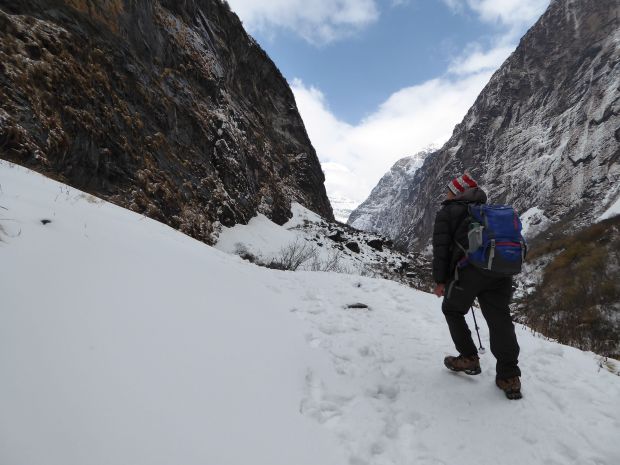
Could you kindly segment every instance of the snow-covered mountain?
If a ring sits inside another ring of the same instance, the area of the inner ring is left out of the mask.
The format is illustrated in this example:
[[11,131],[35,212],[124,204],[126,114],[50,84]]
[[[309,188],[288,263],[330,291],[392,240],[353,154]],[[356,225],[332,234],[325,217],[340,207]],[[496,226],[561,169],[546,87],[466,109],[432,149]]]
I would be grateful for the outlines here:
[[[555,224],[558,232],[574,231],[591,223],[620,197],[620,31],[620,3],[616,0],[554,0],[539,20],[521,40],[519,46],[494,75],[447,143],[439,150],[429,155],[412,180],[386,175],[393,180],[379,191],[397,190],[405,181],[409,188],[407,195],[393,196],[390,209],[366,209],[364,219],[357,224],[388,235],[405,248],[424,248],[428,243],[435,214],[444,195],[448,181],[468,169],[487,191],[492,202],[514,204],[522,214],[533,208],[537,233]],[[368,203],[373,205],[375,201],[371,196]]]
[[224,0],[0,0],[0,158],[14,161],[160,221],[208,243],[214,242],[220,224],[227,226],[248,221],[259,212],[282,224],[290,217],[290,203],[297,201],[331,219],[333,214],[324,187],[324,175],[301,118],[290,87],[273,62],[244,29],[240,21]]
[[344,196],[338,195],[330,195],[330,202],[332,206],[334,214],[335,219],[340,222],[346,224],[352,212],[358,207],[359,203],[348,198]]
[[426,150],[411,156],[405,157],[396,162],[392,167],[381,179],[368,198],[349,215],[348,224],[357,229],[380,233],[390,237],[396,237],[403,221],[402,217],[397,210],[399,206],[406,204],[409,200],[409,194],[415,173],[422,165],[425,159],[433,150]]
[[[169,465],[233,464],[237,465],[448,464],[616,464],[620,455],[617,433],[620,426],[620,377],[612,374],[619,366],[587,353],[540,338],[526,328],[518,327],[525,398],[514,405],[494,385],[494,362],[490,354],[482,357],[483,374],[476,377],[458,376],[442,367],[442,357],[453,350],[437,298],[390,281],[337,273],[277,271],[259,267],[208,246],[162,224],[16,166],[0,161],[0,284],[2,299],[0,314],[0,463],[14,465]],[[482,324],[483,344],[488,345],[487,328]]]

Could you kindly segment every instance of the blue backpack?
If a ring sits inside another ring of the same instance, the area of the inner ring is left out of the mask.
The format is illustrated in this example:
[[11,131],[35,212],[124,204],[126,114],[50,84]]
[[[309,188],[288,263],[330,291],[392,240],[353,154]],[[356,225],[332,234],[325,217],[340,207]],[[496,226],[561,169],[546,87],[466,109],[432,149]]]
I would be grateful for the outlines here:
[[457,243],[466,255],[459,263],[459,268],[469,263],[479,268],[501,276],[510,276],[518,274],[521,270],[527,250],[526,242],[522,235],[522,225],[518,215],[511,206],[503,205],[471,204],[467,206],[469,211],[468,240],[468,249]]

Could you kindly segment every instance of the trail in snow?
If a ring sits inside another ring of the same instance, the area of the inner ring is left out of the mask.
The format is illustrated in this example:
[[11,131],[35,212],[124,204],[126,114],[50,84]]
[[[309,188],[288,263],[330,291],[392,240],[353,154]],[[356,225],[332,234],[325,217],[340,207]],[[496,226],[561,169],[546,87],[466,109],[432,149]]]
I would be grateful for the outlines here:
[[[311,345],[329,353],[339,377],[330,383],[313,374],[308,375],[309,394],[304,403],[304,411],[334,430],[346,446],[355,464],[453,463],[492,464],[501,458],[505,463],[614,464],[620,456],[620,448],[613,443],[620,429],[618,409],[620,402],[619,379],[600,369],[592,355],[533,336],[527,328],[518,328],[525,398],[519,402],[509,402],[494,384],[494,359],[490,353],[482,357],[483,373],[475,378],[453,373],[442,368],[442,358],[452,350],[437,298],[382,281],[346,279],[348,285],[324,275],[307,280],[303,303],[297,312],[313,329],[306,335]],[[345,303],[360,299],[371,306],[369,311],[345,309]],[[488,348],[488,329],[483,325],[483,341]]]
[[[620,462],[620,378],[601,368],[595,355],[544,340],[519,327],[524,397],[520,402],[508,401],[494,385],[494,361],[490,353],[482,357],[483,374],[472,378],[443,369],[442,358],[453,350],[437,298],[387,281],[326,273],[271,271],[251,265],[189,238],[165,226],[63,186],[24,169],[0,162],[1,205],[8,209],[0,217],[4,231],[0,245],[0,373],[0,465],[183,464],[287,465],[334,464],[350,465],[441,464],[481,465],[501,463],[615,465]],[[357,301],[369,305],[368,309],[346,308]],[[487,328],[483,325],[483,342],[488,346]]]

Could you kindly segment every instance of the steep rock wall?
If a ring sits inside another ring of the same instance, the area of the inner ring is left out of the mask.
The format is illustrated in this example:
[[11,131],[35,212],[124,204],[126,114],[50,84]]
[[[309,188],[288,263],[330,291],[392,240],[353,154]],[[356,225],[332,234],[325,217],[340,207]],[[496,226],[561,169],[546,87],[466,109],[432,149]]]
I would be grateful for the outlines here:
[[300,117],[291,90],[275,65],[243,28],[237,16],[221,0],[0,0],[0,157],[22,164],[166,223],[203,241],[212,242],[220,223],[226,225],[247,221],[259,211],[282,224],[290,215],[290,203],[295,200],[331,220],[333,214],[323,185],[324,175]]

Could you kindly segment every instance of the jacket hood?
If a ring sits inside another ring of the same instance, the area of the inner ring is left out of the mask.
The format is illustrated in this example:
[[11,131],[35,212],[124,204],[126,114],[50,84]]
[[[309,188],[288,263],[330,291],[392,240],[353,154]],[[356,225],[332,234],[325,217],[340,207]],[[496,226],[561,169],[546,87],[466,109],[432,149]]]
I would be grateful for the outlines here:
[[479,203],[483,204],[487,202],[487,195],[485,191],[480,188],[471,188],[473,189],[468,189],[462,193],[458,194],[457,196],[452,199],[446,200],[441,203],[444,205],[455,202],[474,203]]

